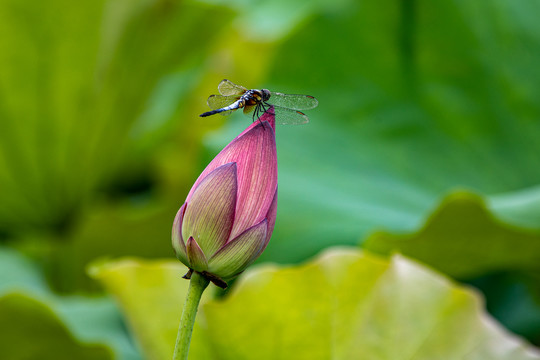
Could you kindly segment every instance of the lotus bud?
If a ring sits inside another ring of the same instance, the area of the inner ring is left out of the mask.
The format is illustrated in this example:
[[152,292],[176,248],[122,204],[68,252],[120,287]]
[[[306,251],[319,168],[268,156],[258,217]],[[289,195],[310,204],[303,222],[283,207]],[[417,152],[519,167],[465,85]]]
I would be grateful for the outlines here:
[[193,271],[200,273],[220,287],[227,287],[226,282],[244,271],[266,248],[274,228],[277,203],[277,159],[275,137],[275,116],[272,107],[257,121],[253,123],[221,151],[210,163],[196,181],[175,218],[172,231],[172,244],[178,259],[190,269],[186,276],[188,279]]

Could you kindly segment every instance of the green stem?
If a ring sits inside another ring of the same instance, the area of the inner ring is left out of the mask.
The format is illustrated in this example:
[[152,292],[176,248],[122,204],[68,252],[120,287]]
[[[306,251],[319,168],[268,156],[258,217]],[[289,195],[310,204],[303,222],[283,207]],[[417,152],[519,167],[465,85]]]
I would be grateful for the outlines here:
[[209,283],[207,279],[197,272],[193,272],[191,279],[179,326],[174,353],[173,360],[187,360],[191,338],[199,303],[202,295]]

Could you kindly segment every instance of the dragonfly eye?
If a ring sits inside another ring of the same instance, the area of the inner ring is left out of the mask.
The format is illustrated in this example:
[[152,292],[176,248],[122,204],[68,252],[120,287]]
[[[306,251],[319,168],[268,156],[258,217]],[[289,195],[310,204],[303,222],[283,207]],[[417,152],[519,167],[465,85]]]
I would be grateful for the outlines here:
[[262,89],[262,96],[263,94],[262,99],[264,101],[268,101],[270,98],[271,94],[269,90],[267,89]]

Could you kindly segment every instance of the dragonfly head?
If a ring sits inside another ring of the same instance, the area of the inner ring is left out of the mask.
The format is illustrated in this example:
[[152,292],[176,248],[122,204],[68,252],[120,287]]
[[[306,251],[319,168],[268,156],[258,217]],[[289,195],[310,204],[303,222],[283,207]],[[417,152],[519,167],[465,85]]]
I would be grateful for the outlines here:
[[268,101],[270,98],[271,94],[269,90],[267,89],[263,89],[261,90],[262,96],[262,101]]

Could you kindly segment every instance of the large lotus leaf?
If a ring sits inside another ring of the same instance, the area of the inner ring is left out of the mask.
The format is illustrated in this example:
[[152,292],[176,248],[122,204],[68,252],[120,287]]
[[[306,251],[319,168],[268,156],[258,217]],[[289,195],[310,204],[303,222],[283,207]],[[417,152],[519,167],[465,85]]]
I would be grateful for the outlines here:
[[24,291],[28,293],[32,293],[41,295],[46,294],[49,290],[44,279],[43,275],[39,273],[39,268],[34,264],[15,250],[2,246],[0,249],[0,295],[12,291]]
[[[447,279],[420,265],[398,256],[389,261],[351,249],[336,249],[328,251],[312,262],[292,267],[263,266],[247,271],[227,298],[222,301],[203,299],[191,348],[190,359],[329,359],[493,359],[540,359],[540,354],[521,340],[506,331],[484,312],[481,299],[473,290],[458,286]],[[94,267],[94,273],[119,300],[146,349],[162,349],[146,353],[149,359],[167,358],[174,345],[174,329],[178,321],[187,283],[179,278],[184,268],[179,264],[167,261],[150,263],[124,260]]]
[[15,293],[10,293],[0,297],[0,346],[2,358],[11,360],[36,359],[66,360],[79,359],[88,360],[93,359],[98,360],[114,359],[111,350],[103,345],[81,344],[73,337],[55,314],[44,304],[23,294]]
[[[540,23],[530,15],[540,11],[538,2],[505,0],[488,2],[476,2],[452,0],[403,2],[385,0],[357,2],[345,10],[338,8],[330,14],[315,15],[279,46],[266,81],[261,86],[287,93],[308,93],[319,98],[319,108],[307,112],[311,120],[309,125],[298,127],[279,127],[277,133],[280,178],[278,216],[274,236],[261,259],[282,262],[297,262],[334,243],[353,244],[376,229],[404,232],[418,230],[427,215],[447,193],[457,188],[465,188],[488,197],[488,204],[499,216],[520,225],[539,228],[540,220],[540,199],[534,194],[540,181],[540,171],[535,154],[540,154],[540,107],[536,97],[540,90]],[[241,127],[233,123],[221,135],[221,140],[211,153],[218,151]],[[259,84],[243,84],[251,88]]]
[[522,227],[534,229],[538,229],[538,225],[540,221],[538,214],[540,214],[540,186],[536,186],[531,188],[527,188],[519,191],[512,191],[491,196],[485,200],[489,209],[493,210],[497,217],[506,222],[512,224]]
[[[97,290],[97,284],[85,274],[85,268],[89,262],[105,253],[110,257],[129,256],[152,257],[162,257],[168,255],[174,255],[170,241],[172,222],[175,213],[181,205],[182,200],[178,200],[173,203],[165,205],[156,203],[133,207],[132,204],[123,203],[114,205],[90,207],[88,214],[69,237],[70,242],[56,247],[60,259],[54,264],[57,275],[56,287],[63,291],[71,291],[82,288]],[[178,195],[177,199],[186,194]],[[153,238],[157,241],[148,241]],[[174,196],[171,200],[175,200]]]
[[457,192],[447,197],[437,209],[433,212],[419,231],[411,234],[392,234],[380,231],[373,234],[364,242],[364,247],[376,253],[387,255],[396,252],[415,258],[442,272],[458,278],[469,278],[490,272],[507,270],[540,271],[540,231],[521,229],[501,222],[488,211],[482,198],[466,192]]
[[[3,195],[0,210],[0,229],[9,234],[27,233],[34,228],[52,228],[61,233],[70,227],[93,191],[116,181],[127,187],[135,185],[149,177],[149,151],[155,148],[155,144],[179,125],[176,116],[181,102],[191,94],[199,74],[193,61],[207,49],[228,19],[226,10],[189,1],[138,1],[112,0],[72,2],[65,0],[55,0],[39,3],[27,0],[5,0],[0,3],[0,119],[0,185]],[[179,140],[189,137],[195,143],[199,136],[198,131],[187,131]],[[190,172],[186,163],[184,170]]]
[[[10,334],[5,337],[0,336],[1,359],[14,359],[43,358],[60,359],[93,358],[100,359],[113,357],[125,360],[136,360],[141,358],[126,333],[118,308],[109,297],[59,296],[51,292],[38,266],[17,252],[0,246],[0,329],[0,334]],[[39,341],[28,341],[35,338]],[[56,351],[62,352],[66,352],[59,355]]]
[[487,304],[489,311],[508,327],[534,341],[538,341],[540,310],[539,302],[528,292],[537,291],[539,282],[534,277],[540,275],[540,232],[536,230],[529,230],[510,225],[493,216],[486,207],[484,200],[478,196],[465,192],[456,192],[444,199],[441,205],[432,213],[418,232],[407,234],[394,234],[384,231],[378,231],[367,238],[364,247],[374,252],[388,255],[397,251],[420,260],[438,270],[462,279],[469,279],[486,274],[490,274],[479,279],[473,280],[472,284],[481,289],[487,297]]
[[49,302],[49,306],[57,313],[59,318],[65,325],[72,335],[80,341],[88,343],[98,343],[111,349],[114,354],[114,359],[129,360],[141,360],[142,358],[137,346],[127,332],[124,319],[117,305],[111,297],[99,297],[69,296],[67,297],[60,297]]
[[[111,294],[115,297],[122,308],[133,331],[147,359],[168,359],[172,357],[179,322],[189,282],[181,277],[189,270],[185,266],[177,261],[138,261],[131,258],[119,261],[96,263],[90,267],[89,271],[92,276],[100,281]],[[196,324],[193,334],[191,354],[191,358],[209,359],[209,349],[203,345],[206,341],[201,331],[200,326]],[[208,289],[200,301],[205,302],[208,296]]]
[[[356,244],[377,229],[397,233],[411,233],[421,228],[427,217],[446,195],[457,189],[466,189],[483,197],[489,211],[519,233],[526,233],[511,225],[537,229],[540,223],[540,170],[536,158],[540,151],[540,107],[535,95],[540,93],[540,23],[531,15],[540,11],[538,2],[505,0],[486,2],[451,0],[415,2],[385,0],[374,2],[355,2],[355,6],[315,15],[279,46],[267,80],[259,86],[287,93],[308,93],[319,98],[320,107],[309,111],[310,125],[295,127],[278,127],[277,132],[279,171],[278,215],[274,235],[259,261],[298,262],[333,244]],[[213,155],[242,127],[232,122],[224,133],[213,137]],[[509,256],[515,265],[523,255],[524,264],[529,264],[536,250],[534,243],[523,242],[521,252]],[[486,272],[508,267],[505,260],[491,263],[478,259]],[[453,266],[475,267],[476,260],[455,255]],[[501,298],[502,292],[490,292]]]
[[[275,41],[285,37],[295,30],[295,28],[315,13],[331,8],[335,11],[351,7],[352,0],[331,1],[327,0],[314,2],[307,0],[288,1],[286,0],[261,0],[255,1],[234,0],[223,3],[224,6],[228,6],[236,12],[234,27],[238,28],[240,38],[254,40],[259,43]],[[202,2],[215,3],[213,0],[198,0]],[[253,51],[251,55],[256,54],[260,54]],[[229,46],[234,46],[234,44],[226,44]],[[261,60],[260,57],[256,60]]]

